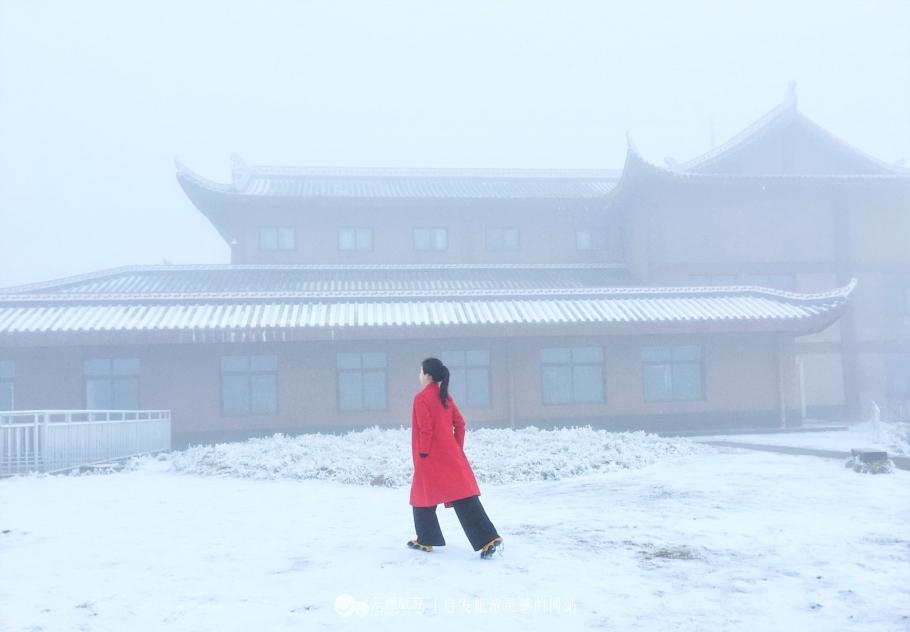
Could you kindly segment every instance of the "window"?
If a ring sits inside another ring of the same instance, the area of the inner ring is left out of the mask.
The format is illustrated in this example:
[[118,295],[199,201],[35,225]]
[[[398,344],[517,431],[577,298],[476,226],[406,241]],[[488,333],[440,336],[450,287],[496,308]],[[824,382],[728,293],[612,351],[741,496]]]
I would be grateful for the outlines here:
[[716,286],[737,285],[737,279],[736,275],[690,275],[688,284],[692,286]]
[[886,387],[888,395],[899,396],[905,397],[910,396],[910,354],[901,354],[888,359],[885,366],[886,370]]
[[519,232],[518,228],[488,228],[486,234],[486,246],[488,251],[496,251],[519,250]]
[[577,250],[592,250],[594,246],[593,243],[593,236],[591,230],[576,230],[576,246]]
[[791,274],[763,274],[759,275],[744,275],[742,283],[746,285],[752,285],[788,291],[794,291],[795,287],[795,277]]
[[603,379],[603,350],[599,347],[578,347],[576,348],[556,348],[542,349],[540,353],[541,361],[543,400],[545,404],[566,404],[601,403],[605,401]]
[[385,410],[387,406],[386,390],[386,355],[383,351],[371,353],[338,353],[337,358],[338,410],[345,411]]
[[703,400],[703,377],[702,349],[700,345],[686,345],[684,346],[644,346],[641,351],[643,379],[644,398],[646,402]]
[[295,228],[291,227],[260,227],[260,249],[265,251],[284,250],[294,250],[296,246]]
[[414,228],[414,246],[416,250],[447,250],[447,230],[444,228]]
[[14,389],[15,367],[14,361],[4,360],[0,360],[0,411],[5,411],[14,410]]
[[491,402],[490,391],[490,354],[488,350],[469,350],[467,351],[453,351],[441,353],[440,358],[450,371],[449,391],[459,406],[470,407],[489,407]]
[[221,357],[222,408],[222,414],[226,416],[255,415],[273,415],[278,413],[277,390],[277,355],[226,355]]
[[340,228],[338,235],[338,246],[340,250],[352,251],[355,250],[373,250],[373,230],[370,228]]
[[139,360],[135,358],[92,358],[84,361],[85,396],[86,408],[92,410],[134,410],[139,408],[139,398],[138,394],[139,380]]
[[910,316],[910,278],[906,278],[901,275],[893,274],[884,277],[883,292],[886,313],[891,316]]

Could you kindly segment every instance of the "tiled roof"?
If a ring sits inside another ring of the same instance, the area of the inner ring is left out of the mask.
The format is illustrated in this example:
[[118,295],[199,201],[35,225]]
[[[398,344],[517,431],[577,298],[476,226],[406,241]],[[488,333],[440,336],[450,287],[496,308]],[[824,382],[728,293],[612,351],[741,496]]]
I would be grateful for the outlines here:
[[604,170],[539,170],[324,168],[249,166],[238,157],[233,157],[232,183],[221,183],[208,179],[194,172],[178,160],[176,164],[178,180],[191,196],[197,191],[207,191],[217,195],[298,198],[391,198],[560,199],[599,199],[612,189],[620,175],[618,171]]
[[395,295],[426,292],[485,292],[505,290],[566,289],[590,287],[622,286],[629,284],[624,264],[471,264],[303,265],[194,265],[130,266],[50,281],[0,289],[0,297],[13,294],[31,296],[44,295],[60,298],[123,298],[223,296],[235,298],[271,296],[294,296],[348,294]]
[[[265,331],[331,328],[406,328],[503,325],[588,325],[721,323],[731,325],[757,323],[794,331],[829,323],[840,314],[854,285],[823,294],[805,295],[752,287],[671,288],[615,287],[549,287],[543,282],[534,287],[452,288],[377,289],[344,287],[283,292],[229,292],[205,291],[145,294],[129,291],[119,294],[103,284],[78,292],[31,286],[0,294],[0,335],[71,332],[140,332]],[[539,273],[549,269],[524,266]],[[487,273],[502,269],[487,265]],[[463,272],[465,266],[449,267]],[[248,271],[231,268],[228,273]],[[390,267],[394,272],[407,267]]]

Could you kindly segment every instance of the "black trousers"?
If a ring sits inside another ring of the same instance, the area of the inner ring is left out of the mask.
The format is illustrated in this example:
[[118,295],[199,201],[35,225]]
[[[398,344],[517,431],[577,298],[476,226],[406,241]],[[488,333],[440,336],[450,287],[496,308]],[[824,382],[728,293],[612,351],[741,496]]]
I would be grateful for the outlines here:
[[[480,501],[479,496],[473,496],[458,500],[452,503],[457,516],[474,550],[477,551],[499,535],[488,517]],[[445,540],[440,527],[436,513],[437,505],[430,507],[412,507],[418,543],[434,546],[445,546]]]

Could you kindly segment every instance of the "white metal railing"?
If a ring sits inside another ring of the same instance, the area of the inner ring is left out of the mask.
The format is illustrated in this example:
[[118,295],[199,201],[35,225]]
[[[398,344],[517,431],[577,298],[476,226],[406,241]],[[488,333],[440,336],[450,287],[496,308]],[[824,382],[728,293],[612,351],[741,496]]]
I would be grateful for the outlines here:
[[171,449],[171,418],[169,410],[30,410],[26,411],[0,411],[0,475],[34,472],[52,472],[89,464]]

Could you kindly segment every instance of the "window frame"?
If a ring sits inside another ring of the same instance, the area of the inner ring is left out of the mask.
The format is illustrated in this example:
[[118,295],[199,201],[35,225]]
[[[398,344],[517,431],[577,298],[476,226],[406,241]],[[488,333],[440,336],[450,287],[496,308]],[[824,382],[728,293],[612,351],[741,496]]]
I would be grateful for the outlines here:
[[[83,359],[83,395],[84,409],[89,410],[141,410],[141,358],[133,356],[92,356]],[[100,408],[89,405],[89,381],[103,381],[108,383],[110,395],[110,406]],[[115,383],[127,381],[135,381],[135,407],[131,408],[115,405],[116,392]],[[117,361],[121,362],[132,361],[136,362],[136,373],[116,373],[114,368]],[[108,370],[104,373],[88,373],[88,363],[103,361],[107,363]]]
[[[335,371],[336,393],[336,413],[372,413],[389,411],[389,378],[388,353],[384,351],[336,351],[336,367]],[[381,373],[383,377],[383,408],[368,408],[364,406],[364,384],[363,377],[365,373]],[[357,373],[360,377],[360,407],[354,408],[342,408],[342,382],[341,373]],[[364,368],[364,357],[368,354],[382,355],[384,365],[380,368]],[[341,355],[358,356],[358,369],[338,367]]]
[[[473,349],[454,349],[441,352],[440,357],[450,370],[450,385],[451,383],[451,374],[455,371],[463,371],[464,375],[465,393],[459,395],[459,399],[456,404],[461,408],[472,409],[489,409],[493,407],[493,385],[491,365],[492,365],[492,351],[488,349],[471,348]],[[487,389],[487,403],[483,404],[472,404],[468,398],[468,386],[467,373],[469,369],[483,369],[486,371]],[[475,353],[482,352],[486,354],[487,360],[486,364],[469,364],[467,358],[469,353]],[[464,359],[464,363],[460,365],[454,364],[450,364],[446,356],[450,357],[455,354],[461,354]]]
[[[290,225],[268,225],[259,227],[259,252],[287,252],[296,251],[297,247],[296,232],[296,226]],[[275,248],[265,247],[263,237],[266,231],[274,231],[274,238]],[[290,247],[282,247],[282,243],[281,239],[282,231],[288,231],[291,236],[291,243]]]
[[[672,344],[655,344],[641,345],[639,350],[640,372],[642,388],[642,400],[644,404],[661,403],[694,402],[707,402],[705,350],[703,343],[687,344],[674,343]],[[699,359],[697,363],[699,367],[700,394],[698,398],[680,398],[676,396],[673,380],[673,365],[693,365],[697,362],[690,360],[674,360],[673,355],[673,349],[683,347],[697,347],[699,351]],[[645,378],[645,371],[647,366],[669,366],[670,384],[670,397],[654,399],[647,396],[647,382]],[[651,361],[644,358],[644,350],[649,348],[654,349],[668,349],[671,358],[666,361]]]
[[[339,252],[370,252],[374,251],[375,241],[375,236],[373,227],[369,226],[339,226],[337,236],[337,248]],[[349,248],[343,247],[342,238],[343,231],[351,231],[353,247]],[[369,235],[369,247],[362,248],[358,246],[358,241],[362,230],[364,234]]]
[[[413,249],[418,252],[444,252],[449,249],[448,228],[441,226],[417,226],[412,229],[412,239]],[[418,231],[426,231],[429,245],[426,249],[419,247],[417,237]],[[440,248],[435,247],[435,241],[434,236],[437,231],[441,231],[444,239],[444,247]]]
[[[487,226],[485,233],[485,248],[487,252],[517,252],[521,250],[522,243],[520,227],[515,226]],[[515,231],[516,244],[514,248],[509,248],[505,247],[505,236],[508,231]],[[499,247],[491,247],[491,234],[495,231],[499,231],[502,245]]]
[[[580,345],[576,346],[546,347],[538,349],[539,367],[541,403],[545,406],[598,406],[607,405],[609,401],[606,374],[606,354],[603,345]],[[596,366],[600,368],[601,399],[597,401],[588,401],[580,402],[575,399],[575,379],[574,370],[575,366]],[[544,375],[546,366],[569,367],[573,402],[548,402],[546,384]],[[600,363],[590,362],[575,362],[573,350],[596,349],[600,352]],[[543,356],[545,351],[558,351],[566,349],[569,353],[569,363],[545,362]]]
[[[272,417],[279,416],[281,411],[280,404],[280,371],[278,353],[260,354],[224,353],[219,356],[220,410],[221,417],[232,418],[255,417]],[[275,403],[274,412],[254,412],[252,404],[253,400],[252,378],[256,375],[274,375],[275,383]],[[247,376],[247,412],[226,412],[225,407],[225,374],[235,376]],[[242,357],[246,359],[246,367],[245,371],[233,370],[224,370],[224,359],[228,357]],[[254,358],[273,357],[275,361],[275,368],[267,370],[260,369],[252,370],[252,359]]]

